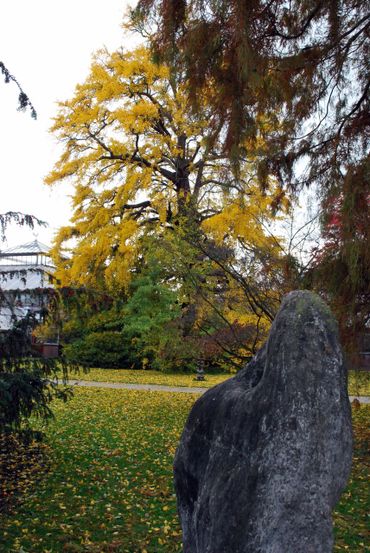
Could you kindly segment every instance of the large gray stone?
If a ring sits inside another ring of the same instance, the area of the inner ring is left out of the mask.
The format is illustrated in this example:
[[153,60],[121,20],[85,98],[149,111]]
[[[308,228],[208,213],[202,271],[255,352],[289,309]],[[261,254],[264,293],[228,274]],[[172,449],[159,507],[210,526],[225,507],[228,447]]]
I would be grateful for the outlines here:
[[351,415],[346,383],[346,371],[335,322],[326,305],[314,293],[298,291],[286,295],[274,322],[267,342],[248,365],[233,378],[211,389],[196,402],[189,416],[175,458],[175,484],[183,533],[184,553],[330,553],[333,547],[332,512],[349,477],[352,452]]

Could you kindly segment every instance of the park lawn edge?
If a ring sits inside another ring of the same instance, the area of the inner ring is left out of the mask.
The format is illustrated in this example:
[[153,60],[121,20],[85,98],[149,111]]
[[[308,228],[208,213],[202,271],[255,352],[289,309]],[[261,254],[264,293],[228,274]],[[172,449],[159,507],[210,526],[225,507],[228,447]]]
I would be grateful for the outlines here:
[[[183,373],[167,373],[151,370],[116,369],[96,368],[85,370],[81,369],[79,372],[70,374],[70,378],[76,378],[80,380],[113,383],[139,384],[187,387],[195,387],[208,388],[218,384],[235,375],[229,373],[213,374],[205,374],[205,381],[198,381],[195,374]],[[350,370],[348,377],[348,393],[352,396],[370,396],[370,371],[360,371]]]

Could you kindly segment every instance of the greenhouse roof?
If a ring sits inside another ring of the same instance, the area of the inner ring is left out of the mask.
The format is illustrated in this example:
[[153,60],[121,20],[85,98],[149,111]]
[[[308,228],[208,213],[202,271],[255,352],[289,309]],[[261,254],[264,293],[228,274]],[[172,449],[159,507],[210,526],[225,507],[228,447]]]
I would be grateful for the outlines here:
[[46,254],[50,251],[50,247],[42,243],[35,239],[34,241],[7,249],[0,252],[0,257],[4,256],[25,255],[40,254],[38,253]]

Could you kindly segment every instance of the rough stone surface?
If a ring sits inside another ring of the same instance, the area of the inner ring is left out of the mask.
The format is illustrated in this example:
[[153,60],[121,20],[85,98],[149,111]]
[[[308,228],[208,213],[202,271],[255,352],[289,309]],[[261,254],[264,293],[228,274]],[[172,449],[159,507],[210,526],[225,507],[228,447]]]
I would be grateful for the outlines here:
[[274,322],[267,342],[245,369],[229,380],[209,390],[195,404],[189,416],[175,458],[175,482],[184,543],[184,553],[331,553],[333,548],[332,511],[349,477],[352,452],[351,416],[346,384],[346,372],[334,320],[325,304],[314,294],[302,290],[286,295]]

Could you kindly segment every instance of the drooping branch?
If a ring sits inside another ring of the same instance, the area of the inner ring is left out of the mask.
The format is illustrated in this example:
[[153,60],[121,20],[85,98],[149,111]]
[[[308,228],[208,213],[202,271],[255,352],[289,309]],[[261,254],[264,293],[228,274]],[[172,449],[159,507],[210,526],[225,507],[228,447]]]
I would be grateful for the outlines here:
[[19,92],[18,100],[19,110],[23,111],[29,108],[33,119],[37,119],[37,115],[36,111],[27,94],[26,94],[16,78],[11,74],[2,61],[0,61],[0,69],[2,74],[4,75],[5,83],[14,82],[18,88]]
[[43,221],[32,215],[26,214],[19,212],[14,212],[10,211],[0,215],[0,239],[3,240],[5,239],[5,233],[8,225],[13,222],[20,226],[27,226],[32,229],[37,225],[40,226],[47,226],[47,222]]

